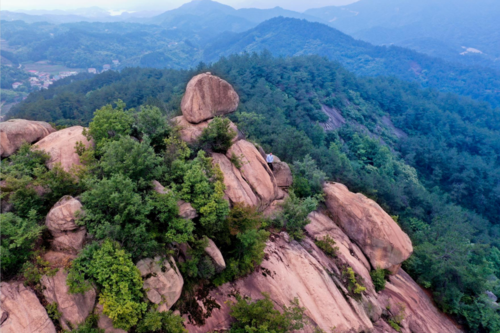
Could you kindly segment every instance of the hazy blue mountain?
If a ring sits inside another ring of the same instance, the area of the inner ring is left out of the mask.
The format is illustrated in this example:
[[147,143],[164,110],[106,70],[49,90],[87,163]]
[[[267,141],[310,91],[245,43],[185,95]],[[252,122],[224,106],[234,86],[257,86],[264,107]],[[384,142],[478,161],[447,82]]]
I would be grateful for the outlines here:
[[228,56],[236,53],[269,50],[274,56],[293,56],[315,54],[328,57],[341,63],[350,70],[360,75],[373,76],[381,75],[394,76],[409,81],[416,81],[425,87],[433,87],[442,91],[448,91],[488,101],[495,106],[500,105],[500,74],[495,70],[483,68],[475,68],[449,62],[400,47],[375,46],[366,42],[354,39],[338,30],[323,24],[288,18],[275,18],[265,22],[250,30],[242,33],[234,34],[227,33],[220,36],[210,45],[205,48],[204,55],[204,60],[208,62],[215,61],[221,56]]
[[334,6],[307,10],[305,13],[322,19],[332,26],[355,37],[377,44],[393,44],[408,47],[435,56],[441,57],[448,60],[493,67],[500,68],[500,21],[498,17],[500,10],[500,2],[495,0],[477,0],[473,1],[465,0],[421,0],[417,1],[403,0],[361,0],[350,5],[338,7]]

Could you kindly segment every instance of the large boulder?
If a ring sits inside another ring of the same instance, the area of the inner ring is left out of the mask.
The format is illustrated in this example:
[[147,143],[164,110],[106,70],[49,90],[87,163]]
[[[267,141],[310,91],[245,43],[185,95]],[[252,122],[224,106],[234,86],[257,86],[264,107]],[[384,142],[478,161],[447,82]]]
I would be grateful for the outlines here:
[[227,152],[226,155],[229,159],[233,156],[239,157],[241,160],[241,176],[250,186],[259,199],[262,207],[266,207],[279,196],[279,190],[273,173],[269,168],[266,162],[257,149],[253,144],[245,140],[240,140],[233,144]]
[[206,253],[212,260],[215,266],[217,272],[220,272],[226,268],[226,264],[221,252],[212,239],[208,238],[208,244],[205,248],[204,250]]
[[[185,219],[193,219],[197,217],[198,215],[196,209],[189,203],[182,200],[178,200],[177,205],[179,209],[179,216]],[[169,190],[159,183],[159,182],[155,180],[152,182],[154,191],[161,194],[165,194],[169,192]]]
[[94,308],[96,297],[96,292],[93,288],[83,294],[78,293],[74,294],[69,294],[69,287],[66,282],[68,274],[64,269],[59,269],[55,275],[51,277],[44,275],[40,281],[44,288],[43,293],[48,303],[57,303],[58,309],[61,313],[60,323],[63,328],[67,330],[71,330],[71,328],[83,323]]
[[[402,315],[404,319],[402,323],[403,332],[422,333],[434,332],[445,333],[455,333],[462,332],[451,319],[437,309],[429,295],[405,272],[400,268],[396,275],[390,276],[390,282],[386,283],[386,287],[381,293],[379,299],[383,307],[389,311],[388,316]],[[400,312],[403,311],[404,315]]]
[[47,216],[45,224],[53,236],[54,238],[52,246],[55,250],[64,251],[75,253],[81,250],[85,241],[86,231],[85,227],[79,226],[75,224],[78,212],[80,212],[82,208],[82,204],[77,200],[70,196],[64,196],[52,207]]
[[197,333],[226,330],[231,326],[230,310],[228,301],[236,301],[231,295],[236,291],[245,296],[249,296],[254,300],[263,298],[262,292],[267,292],[278,309],[288,306],[297,296],[301,307],[305,307],[305,314],[312,324],[305,327],[301,332],[314,332],[314,325],[328,332],[335,326],[338,332],[353,332],[370,331],[373,327],[369,317],[357,308],[356,302],[347,300],[328,271],[324,268],[327,263],[317,258],[314,249],[307,250],[299,243],[295,241],[287,242],[284,237],[272,237],[268,242],[265,250],[266,259],[262,262],[262,269],[232,283],[225,284],[211,292],[210,296],[220,305],[220,309],[212,310],[212,316],[207,319],[205,325],[200,327],[188,323],[187,328],[190,333]]
[[220,78],[209,73],[204,73],[196,76],[191,79],[186,87],[186,91],[181,102],[181,108],[183,115],[189,123],[199,123],[217,116],[233,112],[237,109],[239,101],[239,97],[230,84]]
[[[180,135],[181,139],[189,144],[193,144],[197,142],[202,133],[204,129],[208,127],[209,123],[213,121],[213,119],[208,120],[197,124],[191,123],[183,116],[179,116],[172,119],[172,123],[179,127]],[[238,134],[238,129],[234,123],[230,121],[230,128]],[[235,142],[240,138],[238,135],[232,140]]]
[[55,326],[48,316],[46,311],[33,291],[25,287],[22,282],[13,282],[11,283],[1,282],[0,287],[0,318],[2,318],[0,325],[0,331],[3,333],[56,333]]
[[278,187],[283,188],[288,188],[292,185],[293,179],[292,173],[290,168],[287,163],[283,162],[274,162],[273,165],[273,173],[277,183]]
[[387,269],[395,273],[399,268],[401,263],[408,258],[412,253],[413,249],[411,241],[407,234],[403,232],[398,224],[375,202],[362,194],[350,192],[345,185],[337,183],[325,183],[324,188],[326,205],[333,216],[333,220],[340,226],[353,243],[358,245],[369,260],[373,268],[380,268]]
[[236,203],[242,203],[248,206],[258,207],[260,201],[249,185],[242,176],[241,171],[236,168],[228,158],[224,155],[216,153],[212,153],[212,159],[213,163],[218,165],[224,176],[225,194],[227,198],[232,205]]
[[44,150],[51,156],[46,165],[51,169],[59,162],[64,170],[69,172],[73,166],[81,165],[80,160],[75,148],[76,144],[80,141],[87,149],[93,145],[93,140],[89,141],[86,136],[82,133],[84,129],[82,126],[73,126],[50,134],[38,142],[34,147],[34,149]]
[[164,259],[158,256],[153,259],[151,258],[141,259],[136,265],[140,272],[142,277],[145,278],[143,287],[149,300],[154,303],[159,305],[158,310],[160,313],[170,309],[180,297],[182,290],[184,281],[172,257],[168,259]]
[[98,303],[94,311],[98,318],[98,328],[104,331],[104,333],[127,333],[126,331],[122,329],[114,328],[113,324],[112,319],[103,313],[103,306],[99,303]]
[[8,157],[17,151],[24,142],[33,143],[45,137],[51,133],[55,132],[55,130],[49,123],[38,121],[33,121],[22,119],[14,119],[3,122],[0,122],[0,157]]

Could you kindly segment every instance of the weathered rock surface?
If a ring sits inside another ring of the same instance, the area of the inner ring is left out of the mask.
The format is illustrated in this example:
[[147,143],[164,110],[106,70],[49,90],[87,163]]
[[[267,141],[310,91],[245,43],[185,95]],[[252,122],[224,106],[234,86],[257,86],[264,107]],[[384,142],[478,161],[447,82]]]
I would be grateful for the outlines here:
[[14,119],[3,122],[0,122],[0,157],[8,157],[17,151],[24,142],[33,143],[43,138],[56,130],[48,123],[39,121],[33,121],[22,119]]
[[148,258],[140,260],[136,265],[140,272],[142,277],[150,276],[145,279],[143,287],[149,300],[155,304],[159,304],[158,311],[162,312],[170,309],[180,297],[184,281],[172,257],[167,260],[160,257],[155,257],[154,259]]
[[350,192],[345,185],[337,183],[326,183],[324,186],[326,204],[335,221],[343,230],[353,243],[358,245],[369,260],[373,268],[381,268],[388,269],[395,273],[399,267],[400,264],[410,256],[413,250],[411,241],[408,236],[404,233],[396,222],[374,201],[359,193],[357,194]]
[[221,115],[233,112],[237,109],[239,101],[239,97],[230,84],[224,80],[209,73],[203,73],[192,78],[187,85],[185,94],[181,102],[181,110],[186,120],[192,123],[199,123],[205,120]]
[[121,329],[114,328],[113,325],[112,321],[107,315],[103,314],[103,307],[100,303],[96,306],[95,311],[96,315],[97,313],[98,319],[98,328],[104,330],[105,333],[127,333],[125,330]]
[[74,198],[70,196],[64,196],[53,206],[47,215],[45,224],[53,236],[52,248],[56,250],[76,253],[82,249],[86,234],[86,230],[84,227],[76,225],[77,214],[82,208],[82,204]]
[[220,272],[226,268],[226,264],[221,252],[212,239],[208,238],[208,244],[206,248],[204,250],[207,254],[213,261],[217,272]]
[[[189,203],[182,200],[178,200],[177,205],[179,209],[179,216],[185,219],[193,219],[197,217],[198,215],[196,209]],[[152,182],[154,191],[161,194],[165,194],[169,192],[170,191],[163,186],[157,181],[155,180]]]
[[46,299],[50,303],[57,303],[58,309],[62,315],[60,321],[62,327],[67,330],[71,330],[71,325],[75,326],[81,323],[83,323],[94,307],[96,298],[96,292],[93,288],[85,293],[83,294],[70,294],[66,282],[68,274],[64,269],[59,269],[57,273],[53,277],[43,276],[41,282],[44,287],[43,293]]
[[[197,124],[191,123],[183,116],[179,116],[172,119],[173,123],[180,128],[180,135],[182,140],[190,144],[197,142],[202,133],[204,129],[208,127],[209,123],[214,120],[212,119]],[[236,126],[233,122],[230,122],[230,128],[236,132],[237,134],[233,141],[234,142],[238,141],[240,138],[238,134],[238,130]]]
[[[226,301],[235,299],[227,295],[237,289],[241,295],[249,296],[254,300],[263,298],[261,292],[267,292],[279,309],[288,304],[296,297],[300,300],[300,305],[306,308],[306,315],[312,324],[304,328],[301,332],[313,332],[316,325],[326,331],[334,327],[340,332],[354,332],[369,331],[373,326],[368,316],[353,309],[353,303],[347,301],[328,272],[323,267],[327,264],[324,258],[319,261],[307,250],[295,241],[287,242],[281,236],[269,242],[265,250],[267,259],[262,263],[263,269],[233,283],[226,284],[211,292],[211,296],[218,302],[221,308],[214,310],[204,326],[199,327],[188,324],[187,329],[192,333],[228,329],[230,325],[229,306]],[[309,251],[314,252],[314,248]]]
[[263,215],[266,217],[270,218],[274,218],[278,216],[283,210],[282,204],[283,204],[285,200],[283,199],[273,201],[263,212]]
[[224,192],[232,205],[236,203],[243,203],[249,206],[257,207],[259,204],[259,198],[255,194],[250,186],[242,176],[241,171],[237,169],[225,155],[214,153],[212,155],[213,163],[218,164],[224,176],[224,184],[226,188]]
[[287,188],[291,186],[293,181],[292,173],[287,163],[283,162],[274,162],[273,165],[274,170],[273,171],[274,176],[276,180],[278,187],[283,188]]
[[47,261],[52,268],[69,268],[71,261],[75,259],[77,255],[68,253],[53,251],[48,251],[42,256],[43,260]]
[[0,316],[3,321],[0,326],[1,333],[56,333],[56,328],[48,316],[46,310],[40,303],[34,292],[24,286],[22,282],[11,282],[13,283],[0,282]]
[[391,311],[400,311],[403,307],[405,314],[405,319],[402,323],[403,331],[414,333],[427,333],[431,332],[442,333],[454,333],[463,332],[451,320],[438,310],[429,296],[408,274],[400,268],[396,275],[390,276],[390,282],[386,283],[386,288],[381,293],[379,299],[384,308],[390,307]]
[[253,144],[245,140],[240,140],[232,145],[226,154],[229,159],[233,155],[240,157],[242,163],[241,170],[241,176],[250,186],[259,199],[262,207],[267,207],[270,203],[276,199],[279,193],[275,177],[265,161],[259,152]]
[[86,148],[88,148],[93,145],[93,142],[88,140],[82,133],[84,128],[81,126],[73,126],[50,134],[38,142],[34,147],[35,149],[44,150],[51,156],[46,165],[51,169],[59,162],[64,170],[69,172],[74,165],[81,165],[79,157],[75,149],[76,142],[82,142]]

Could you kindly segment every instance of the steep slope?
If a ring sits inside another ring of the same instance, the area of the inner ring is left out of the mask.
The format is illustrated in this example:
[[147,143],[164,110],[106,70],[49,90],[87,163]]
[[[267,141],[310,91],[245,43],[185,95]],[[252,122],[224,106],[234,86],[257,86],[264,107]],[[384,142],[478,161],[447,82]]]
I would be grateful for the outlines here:
[[494,106],[500,105],[500,74],[494,70],[468,67],[451,63],[424,55],[410,50],[397,47],[379,47],[353,38],[325,25],[301,20],[285,18],[274,18],[263,23],[251,30],[230,36],[224,35],[204,49],[204,61],[216,61],[219,57],[244,52],[257,52],[268,49],[274,56],[291,56],[315,54],[340,62],[348,69],[360,75],[373,76],[381,75],[394,76],[409,81],[415,81],[426,87],[432,87],[442,91],[451,92],[490,102]]
[[[349,5],[337,7],[333,6],[307,10],[306,14],[312,15],[327,21],[329,25],[356,37],[377,44],[393,44],[408,47],[427,54],[444,58],[448,60],[493,67],[500,68],[498,60],[500,56],[500,37],[497,32],[500,28],[497,18],[500,8],[498,1],[490,0],[468,1],[464,0],[422,1],[387,0],[380,1],[362,0]],[[467,48],[474,48],[482,53],[467,52]]]

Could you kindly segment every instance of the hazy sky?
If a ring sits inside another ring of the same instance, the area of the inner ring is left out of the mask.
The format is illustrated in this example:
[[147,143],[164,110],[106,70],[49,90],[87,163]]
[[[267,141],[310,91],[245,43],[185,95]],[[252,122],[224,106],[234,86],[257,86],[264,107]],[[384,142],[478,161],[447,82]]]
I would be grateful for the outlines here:
[[[69,0],[1,0],[1,9],[8,10],[19,10],[42,9],[50,10],[55,9],[73,9],[96,6],[107,9],[120,10],[167,10],[175,8],[191,0]],[[302,11],[306,9],[334,5],[344,5],[358,0],[219,0],[218,2],[226,4],[236,8],[244,8],[248,7],[261,8],[271,8],[277,6],[293,10]]]

